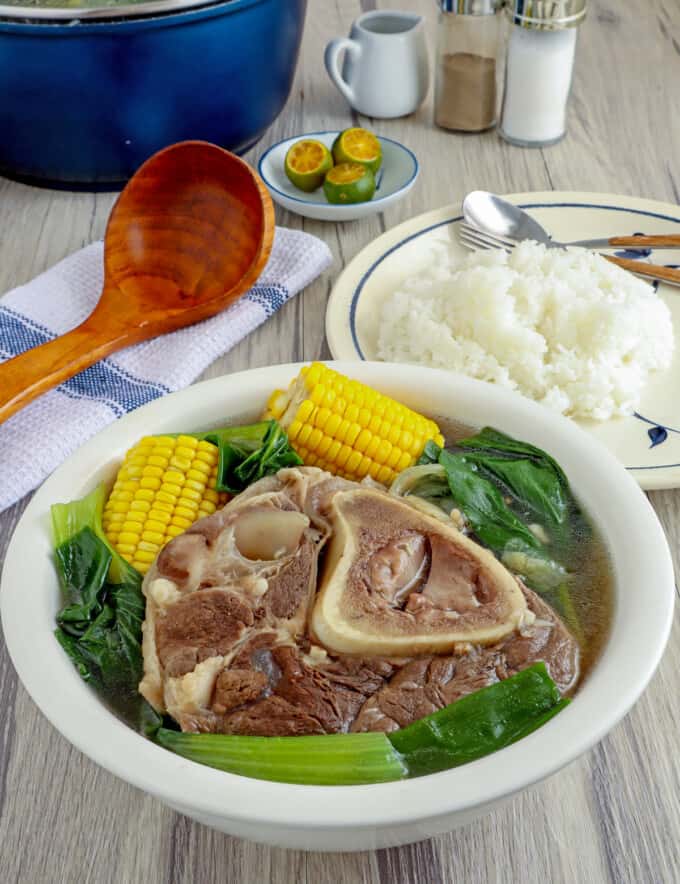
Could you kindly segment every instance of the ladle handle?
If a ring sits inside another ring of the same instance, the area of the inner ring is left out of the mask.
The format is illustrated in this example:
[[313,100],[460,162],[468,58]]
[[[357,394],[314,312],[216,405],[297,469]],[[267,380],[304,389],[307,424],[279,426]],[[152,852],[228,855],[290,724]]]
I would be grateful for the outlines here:
[[77,374],[128,342],[133,343],[129,329],[105,330],[98,328],[92,314],[85,322],[63,335],[22,353],[0,365],[0,424],[40,395]]

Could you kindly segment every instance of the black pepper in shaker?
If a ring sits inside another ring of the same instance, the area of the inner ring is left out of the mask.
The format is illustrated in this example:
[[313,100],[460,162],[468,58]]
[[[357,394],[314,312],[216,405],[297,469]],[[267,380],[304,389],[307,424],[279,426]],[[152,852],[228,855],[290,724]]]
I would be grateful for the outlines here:
[[499,0],[438,0],[440,7],[437,48],[435,86],[434,121],[440,128],[469,132],[479,132],[494,127],[497,117],[497,61],[500,33]]

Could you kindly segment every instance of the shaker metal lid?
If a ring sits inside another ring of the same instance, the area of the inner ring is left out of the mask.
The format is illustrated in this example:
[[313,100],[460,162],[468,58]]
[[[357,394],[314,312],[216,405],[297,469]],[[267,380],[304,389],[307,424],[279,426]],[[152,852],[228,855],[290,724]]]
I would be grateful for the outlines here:
[[504,0],[437,0],[443,12],[468,15],[491,15],[495,14],[502,4]]
[[553,30],[568,28],[579,25],[586,15],[587,5],[587,0],[507,0],[506,9],[514,24],[530,29]]

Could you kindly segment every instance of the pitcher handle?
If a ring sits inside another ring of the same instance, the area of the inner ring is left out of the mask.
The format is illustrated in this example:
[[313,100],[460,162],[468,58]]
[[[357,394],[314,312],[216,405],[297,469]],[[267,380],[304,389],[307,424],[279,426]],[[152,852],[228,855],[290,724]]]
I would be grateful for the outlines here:
[[339,62],[341,53],[345,51],[359,57],[361,50],[359,43],[349,38],[336,38],[329,42],[325,50],[324,60],[327,71],[331,79],[339,90],[350,104],[353,105],[356,99],[354,91],[342,76]]

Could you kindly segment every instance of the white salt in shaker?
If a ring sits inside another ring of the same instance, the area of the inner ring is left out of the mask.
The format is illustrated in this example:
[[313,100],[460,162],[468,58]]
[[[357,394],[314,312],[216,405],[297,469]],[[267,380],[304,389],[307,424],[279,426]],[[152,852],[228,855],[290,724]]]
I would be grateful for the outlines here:
[[566,109],[571,85],[578,27],[585,17],[587,0],[509,0],[506,9],[511,21],[506,60],[506,80],[501,116],[500,133],[504,139],[519,146],[534,147],[554,144],[564,136],[566,131]]

